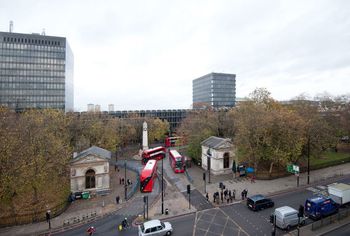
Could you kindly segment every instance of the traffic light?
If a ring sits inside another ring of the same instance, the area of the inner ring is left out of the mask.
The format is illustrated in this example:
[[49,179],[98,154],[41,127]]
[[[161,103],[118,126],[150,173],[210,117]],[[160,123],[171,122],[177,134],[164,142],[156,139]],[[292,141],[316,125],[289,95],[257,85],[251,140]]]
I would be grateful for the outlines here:
[[298,217],[303,217],[304,215],[304,207],[305,206],[301,205],[299,207]]
[[190,194],[191,188],[190,189],[190,184],[188,184],[187,187],[187,194]]

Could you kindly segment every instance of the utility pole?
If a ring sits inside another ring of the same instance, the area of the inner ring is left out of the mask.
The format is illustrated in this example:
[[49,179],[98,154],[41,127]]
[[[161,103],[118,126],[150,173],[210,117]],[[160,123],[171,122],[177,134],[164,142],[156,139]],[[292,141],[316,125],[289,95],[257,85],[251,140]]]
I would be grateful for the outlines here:
[[126,164],[127,166],[126,161],[127,160],[125,155],[124,163],[125,171],[124,176],[125,174],[124,178],[124,182],[125,194],[125,201],[129,200],[127,198],[127,181],[126,177],[127,179],[126,174]]
[[308,148],[307,161],[307,184],[310,184],[310,134],[308,137],[308,146],[307,150]]
[[[161,209],[161,214],[164,214],[164,177],[163,173],[164,175],[163,164],[163,159],[166,157],[164,156],[162,159],[162,179],[161,183],[162,187],[161,190],[162,188],[161,202],[162,200]],[[165,153],[163,154],[165,155]]]

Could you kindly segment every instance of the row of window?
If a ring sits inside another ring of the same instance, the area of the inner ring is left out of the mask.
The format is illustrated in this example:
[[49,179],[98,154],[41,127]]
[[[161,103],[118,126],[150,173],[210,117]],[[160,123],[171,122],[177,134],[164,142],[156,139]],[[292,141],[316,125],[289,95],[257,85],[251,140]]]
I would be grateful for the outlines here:
[[7,62],[24,63],[28,63],[37,64],[41,63],[50,64],[58,64],[63,65],[65,64],[65,60],[64,59],[46,58],[38,58],[28,57],[24,57],[8,56],[0,55],[0,62]]
[[36,44],[47,45],[51,45],[60,46],[62,42],[58,41],[47,40],[33,39],[24,38],[8,37],[3,37],[3,41],[9,43],[23,43]]
[[65,70],[65,66],[64,65],[48,64],[42,64],[44,63],[36,64],[17,63],[14,63],[7,62],[2,63],[0,61],[0,69],[12,69],[27,70],[31,69],[36,70],[59,70],[63,71]]
[[65,100],[63,96],[41,96],[43,95],[33,96],[28,95],[24,94],[26,95],[13,97],[9,96],[0,96],[0,103],[8,103],[8,102],[12,103],[17,102],[17,103],[22,102],[20,103],[29,102],[64,102]]
[[48,76],[63,77],[65,76],[65,72],[63,71],[59,71],[41,70],[21,70],[5,69],[1,69],[0,72],[0,76]]
[[42,58],[63,59],[65,58],[65,54],[64,52],[60,52],[42,51],[24,50],[16,50],[6,49],[2,49],[0,52],[3,56],[10,56],[27,57],[31,57],[38,58],[38,57]]
[[65,89],[65,84],[49,83],[1,83],[0,86],[0,88],[7,89],[5,88],[14,89],[58,89],[62,90]]
[[14,82],[27,83],[65,83],[65,81],[64,77],[17,77],[1,76],[0,79],[0,83],[10,83]]

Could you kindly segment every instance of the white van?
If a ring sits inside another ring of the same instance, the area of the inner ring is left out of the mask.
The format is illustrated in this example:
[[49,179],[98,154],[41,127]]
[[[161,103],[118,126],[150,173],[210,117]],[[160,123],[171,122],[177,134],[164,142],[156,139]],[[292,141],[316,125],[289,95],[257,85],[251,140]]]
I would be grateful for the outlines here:
[[[291,207],[287,206],[283,206],[283,207],[276,208],[273,214],[274,215],[276,216],[276,226],[282,229],[285,229],[290,230],[291,227],[299,225],[298,224],[298,211],[295,209]],[[300,224],[303,225],[305,224],[305,219],[304,217],[300,217]]]

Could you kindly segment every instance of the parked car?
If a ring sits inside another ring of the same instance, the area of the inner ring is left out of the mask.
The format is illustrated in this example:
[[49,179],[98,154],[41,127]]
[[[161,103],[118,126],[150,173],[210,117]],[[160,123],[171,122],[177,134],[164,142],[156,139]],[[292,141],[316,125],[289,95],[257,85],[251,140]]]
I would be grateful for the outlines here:
[[289,231],[291,227],[296,226],[298,225],[298,221],[301,225],[305,225],[305,217],[298,217],[298,211],[295,209],[291,207],[287,206],[283,206],[283,207],[276,208],[275,210],[270,217],[270,222],[274,224],[274,219],[276,219],[276,226],[282,229],[286,229]]
[[139,225],[138,230],[138,234],[139,236],[160,235],[166,235],[168,236],[172,234],[173,229],[170,223],[168,222],[162,222],[159,220],[153,220],[145,222],[143,224]]
[[338,204],[330,198],[322,196],[315,196],[317,197],[312,197],[307,199],[305,203],[305,215],[315,220],[317,220],[323,217],[334,214],[334,213],[338,212],[339,208],[339,204]]
[[260,195],[254,195],[250,197],[247,198],[247,204],[248,208],[254,211],[256,211],[267,208],[272,207],[274,206],[274,202],[270,199],[265,197],[264,196],[259,194]]

